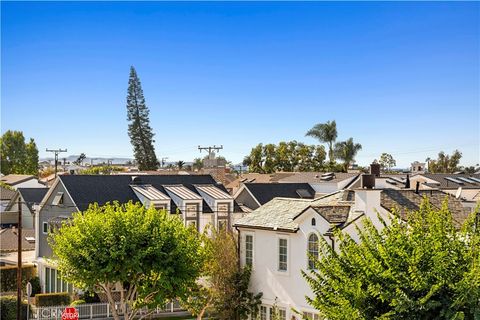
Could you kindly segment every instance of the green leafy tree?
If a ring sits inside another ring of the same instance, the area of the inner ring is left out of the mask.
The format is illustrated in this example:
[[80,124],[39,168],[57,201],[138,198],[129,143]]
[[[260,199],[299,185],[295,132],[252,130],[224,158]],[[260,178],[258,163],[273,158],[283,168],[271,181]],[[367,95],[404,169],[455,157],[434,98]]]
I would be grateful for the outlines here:
[[335,163],[334,144],[337,138],[337,131],[336,124],[335,120],[331,121],[327,121],[326,123],[321,123],[317,124],[306,133],[306,135],[314,138],[323,143],[327,143],[329,152],[328,152],[330,163]]
[[428,164],[428,168],[429,172],[434,173],[452,173],[459,170],[459,162],[462,157],[462,153],[456,149],[451,155],[446,154],[443,151],[439,152],[438,157],[436,160],[429,159]]
[[193,162],[193,169],[196,170],[201,170],[203,167],[204,166],[203,161],[201,158],[195,158]]
[[388,170],[389,172],[391,169],[391,168],[396,166],[396,161],[391,154],[386,153],[382,153],[379,160],[379,163],[381,167],[384,171]]
[[[183,296],[195,282],[199,275],[203,264],[203,249],[200,241],[195,233],[184,227],[182,220],[163,211],[158,211],[153,208],[147,209],[138,203],[130,203],[124,204],[115,203],[102,206],[92,205],[83,213],[74,213],[70,222],[64,222],[60,228],[49,236],[49,242],[52,247],[56,264],[65,279],[79,288],[88,289],[92,288],[96,291],[105,293],[111,308],[112,315],[117,320],[121,318],[128,320],[136,316],[140,307],[146,306],[150,308],[165,304],[168,300]],[[119,311],[114,307],[113,290],[119,287],[124,293],[121,298]]]
[[159,166],[159,162],[155,154],[154,143],[154,134],[150,125],[149,114],[149,110],[146,105],[144,96],[140,80],[133,65],[130,70],[130,74],[127,99],[127,118],[129,122],[128,129],[128,133],[133,147],[135,159],[138,165],[139,170],[156,170]]
[[245,157],[243,161],[243,164],[249,167],[249,172],[264,173],[263,162],[263,145],[259,143],[256,147],[252,148],[250,155]]
[[273,144],[265,144],[263,148],[264,161],[263,162],[263,169],[264,173],[274,173],[275,171],[277,162],[276,157],[276,146]]
[[316,270],[302,272],[315,295],[306,299],[318,310],[322,316],[328,319],[422,319],[477,319],[480,315],[480,219],[479,213],[472,213],[461,228],[453,221],[446,199],[441,209],[434,209],[425,198],[418,212],[412,212],[407,215],[407,223],[394,217],[389,224],[382,220],[384,227],[379,232],[367,218],[363,227],[357,230],[360,236],[360,242],[356,243],[352,238],[338,230],[334,233],[340,244],[338,250],[334,251],[325,240],[322,241],[319,259],[316,263]]
[[349,138],[348,140],[336,143],[335,146],[335,156],[339,159],[343,161],[343,171],[346,172],[350,166],[354,161],[356,155],[362,148],[361,144],[353,142],[353,138]]
[[39,168],[38,163],[39,161],[38,150],[34,140],[30,139],[28,143],[25,143],[25,139],[22,131],[17,131],[7,130],[0,138],[0,158],[1,172],[6,175],[11,174],[19,174],[38,175],[38,170]]
[[200,320],[207,313],[214,313],[217,319],[232,320],[246,319],[249,314],[257,314],[261,301],[261,293],[255,295],[248,290],[251,272],[250,268],[239,268],[238,245],[235,234],[225,229],[217,230],[212,229],[210,235],[203,235],[203,242],[206,254],[206,262],[204,265],[202,276],[195,286],[191,287],[189,293],[191,294],[183,300],[183,305],[194,315]]

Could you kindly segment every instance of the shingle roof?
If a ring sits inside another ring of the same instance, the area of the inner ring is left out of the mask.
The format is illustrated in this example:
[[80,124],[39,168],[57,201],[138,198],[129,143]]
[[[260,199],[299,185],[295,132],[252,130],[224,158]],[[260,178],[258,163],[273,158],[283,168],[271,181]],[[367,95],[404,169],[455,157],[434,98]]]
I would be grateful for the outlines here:
[[[18,251],[18,229],[10,228],[0,229],[0,251],[4,252],[13,251]],[[34,229],[22,229],[22,251],[31,250],[35,250],[35,243],[27,241],[25,237],[35,237],[35,233]]]
[[333,178],[330,180],[323,180],[321,179],[325,172],[296,172],[290,175],[279,180],[281,182],[292,182],[315,183],[336,183],[348,179],[356,177],[360,174],[357,173],[347,173],[337,172],[333,173]]
[[11,200],[15,195],[15,190],[11,190],[3,187],[0,187],[0,200]]
[[438,209],[442,207],[445,198],[448,198],[448,206],[453,218],[457,225],[461,225],[468,216],[470,209],[463,207],[462,203],[453,196],[444,192],[437,190],[420,190],[418,194],[410,190],[402,190],[386,189],[381,191],[381,206],[390,211],[395,208],[398,212],[402,219],[406,220],[408,212],[419,210],[420,205],[423,200],[423,196],[427,196],[432,206]]
[[[298,230],[298,223],[293,220],[310,206],[315,207],[325,215],[324,217],[331,223],[338,223],[338,217],[328,213],[329,207],[340,206],[339,210],[343,213],[348,204],[351,204],[351,202],[343,200],[348,198],[351,191],[341,191],[316,199],[299,199],[275,198],[259,208],[240,219],[234,224],[237,226],[268,229],[290,231],[294,231]],[[327,219],[332,219],[331,221]]]
[[35,178],[34,176],[30,175],[29,175],[10,174],[0,178],[0,181],[12,186],[25,181]]
[[[65,175],[59,177],[67,189],[80,211],[85,211],[90,203],[96,202],[101,205],[107,202],[118,201],[121,203],[125,203],[129,201],[139,201],[131,187],[132,179],[136,175]],[[194,184],[205,184],[214,185],[226,193],[225,186],[216,183],[212,176],[208,175],[140,175],[137,184],[149,184],[164,194],[168,194],[164,187],[166,185],[182,185],[192,192],[198,195],[198,192],[195,188]],[[212,212],[210,207],[203,201],[204,212]],[[171,212],[175,213],[177,208],[174,202],[171,200]],[[243,212],[235,202],[234,212]]]
[[23,199],[30,210],[31,211],[33,211],[33,205],[38,204],[40,204],[49,189],[47,188],[19,188],[18,190],[20,193]]
[[[315,195],[315,190],[307,183],[245,183],[245,188],[247,188],[256,199],[262,205],[277,197],[290,198],[300,198],[313,199]],[[299,191],[300,190],[305,190],[305,192]]]
[[[471,177],[480,180],[480,174],[422,174],[418,175],[438,182],[437,184],[427,184],[427,185],[441,189],[456,189],[460,187],[463,189],[476,189],[480,188],[480,182],[475,180],[467,179]],[[462,182],[461,185],[453,181],[458,180]],[[462,181],[462,179],[466,179],[472,181],[470,182]]]

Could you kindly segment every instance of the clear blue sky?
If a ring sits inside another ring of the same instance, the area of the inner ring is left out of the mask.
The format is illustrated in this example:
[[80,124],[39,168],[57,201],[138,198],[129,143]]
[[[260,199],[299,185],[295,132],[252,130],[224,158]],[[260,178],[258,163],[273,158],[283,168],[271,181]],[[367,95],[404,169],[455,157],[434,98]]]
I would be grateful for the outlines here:
[[36,140],[42,156],[46,156],[45,148],[68,148],[68,154],[85,153],[89,156],[132,156],[128,134],[125,108],[129,68],[134,65],[141,79],[156,138],[155,148],[159,157],[188,161],[199,155],[197,145],[224,144],[223,156],[238,163],[256,143],[273,143],[293,139],[312,144],[316,141],[303,135],[315,123],[336,119],[340,140],[352,137],[364,147],[356,159],[364,166],[384,152],[392,153],[399,166],[406,167],[411,161],[434,157],[441,150],[450,152],[457,148],[463,152],[462,164],[473,165],[480,162],[479,59],[480,54],[479,3],[411,2],[383,3],[379,2],[230,3],[94,2],[63,3],[59,2],[2,2],[1,41],[1,130],[15,129]]

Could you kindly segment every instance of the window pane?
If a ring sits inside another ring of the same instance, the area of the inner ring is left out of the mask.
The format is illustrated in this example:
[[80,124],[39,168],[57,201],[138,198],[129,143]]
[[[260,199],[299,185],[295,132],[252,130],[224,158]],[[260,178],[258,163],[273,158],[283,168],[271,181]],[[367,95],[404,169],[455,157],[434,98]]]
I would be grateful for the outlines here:
[[56,270],[51,268],[50,271],[50,279],[51,279],[49,292],[52,293],[54,293],[55,292],[56,284],[55,285],[56,279]]
[[287,249],[287,239],[279,239],[279,251],[278,270],[282,271],[286,271],[287,269],[288,254]]
[[245,240],[245,261],[246,265],[250,265],[250,267],[253,263],[253,236],[251,235],[246,235]]
[[50,293],[50,268],[45,268],[45,291],[46,293]]
[[260,320],[267,320],[267,307],[263,306],[261,306],[260,311]]
[[315,234],[311,234],[308,239],[308,268],[310,269],[314,269],[315,267],[315,263],[318,259],[319,253],[319,245],[318,236]]
[[56,274],[56,291],[54,292],[62,292],[61,289],[61,284],[62,280],[60,274],[61,273],[57,271]]
[[282,320],[286,320],[286,310],[284,309],[279,308],[278,311],[279,319]]

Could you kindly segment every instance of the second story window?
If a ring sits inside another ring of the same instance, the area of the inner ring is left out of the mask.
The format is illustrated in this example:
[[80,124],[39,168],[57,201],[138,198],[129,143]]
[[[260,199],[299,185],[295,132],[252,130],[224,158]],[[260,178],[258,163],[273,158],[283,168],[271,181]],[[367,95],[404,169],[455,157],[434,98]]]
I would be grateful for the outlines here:
[[253,235],[246,235],[245,238],[245,264],[251,266],[252,266],[253,262]]
[[49,229],[48,222],[43,222],[43,234],[48,234]]
[[57,205],[63,204],[63,192],[57,192],[57,193],[52,202],[52,205],[59,206]]
[[287,271],[288,261],[288,240],[285,238],[279,238],[278,245],[278,270],[281,271]]
[[198,204],[186,204],[186,212],[187,216],[193,217],[197,216],[198,208]]
[[311,269],[315,269],[315,263],[318,259],[319,253],[319,240],[317,235],[313,233],[309,235],[308,240],[308,268]]
[[219,205],[218,203],[217,209],[218,215],[223,216],[227,216],[229,211],[229,204],[227,203],[220,203]]

